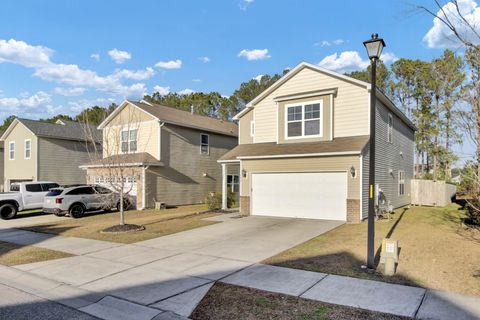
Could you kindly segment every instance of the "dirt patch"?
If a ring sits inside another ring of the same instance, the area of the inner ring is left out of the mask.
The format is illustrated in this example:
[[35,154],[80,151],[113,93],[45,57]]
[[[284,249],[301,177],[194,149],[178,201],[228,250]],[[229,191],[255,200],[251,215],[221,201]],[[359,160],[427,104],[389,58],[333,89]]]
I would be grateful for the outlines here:
[[399,241],[399,262],[396,275],[392,277],[383,276],[380,272],[370,274],[361,269],[366,260],[367,226],[366,221],[356,225],[344,225],[340,227],[266,260],[265,263],[287,267],[319,272],[342,275],[388,282],[456,292],[475,295],[480,295],[480,277],[476,276],[480,267],[480,244],[471,233],[461,225],[466,214],[458,205],[450,205],[442,208],[422,207],[415,207],[397,210],[391,221],[380,220],[376,224],[376,232],[377,264],[379,259],[381,240],[386,237],[390,237]]
[[364,310],[355,308],[324,303],[286,295],[273,293],[247,288],[220,283],[216,283],[210,290],[191,315],[190,318],[195,320],[214,319],[230,320],[237,319],[251,320],[258,319],[275,319],[316,320],[337,320],[341,319],[358,320],[396,320],[411,319],[408,318]]
[[100,231],[100,233],[119,233],[132,232],[136,232],[145,230],[145,227],[140,225],[130,224],[126,224],[122,225],[117,225],[106,228]]
[[63,252],[46,249],[32,246],[24,246],[16,244],[0,241],[0,264],[10,266],[44,261],[68,257],[74,256],[70,254]]

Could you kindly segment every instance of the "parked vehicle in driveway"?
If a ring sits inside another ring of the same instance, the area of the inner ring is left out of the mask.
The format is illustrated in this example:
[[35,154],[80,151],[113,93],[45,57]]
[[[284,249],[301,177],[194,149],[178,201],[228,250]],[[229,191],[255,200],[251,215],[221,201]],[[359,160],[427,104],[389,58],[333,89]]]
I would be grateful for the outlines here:
[[36,181],[32,182],[24,182],[12,183],[10,187],[10,192],[0,193],[0,217],[3,219],[13,219],[19,211],[41,209],[43,205],[43,201],[45,196],[51,188],[55,188],[59,186],[57,183],[49,181]]
[[[75,186],[58,187],[50,190],[50,192],[45,196],[43,204],[43,211],[47,213],[52,213],[58,216],[68,215],[73,218],[80,218],[87,212],[100,210],[109,211],[113,209],[120,210],[120,194],[102,186],[94,185],[77,185]],[[128,209],[131,203],[130,199],[124,199],[124,209]]]

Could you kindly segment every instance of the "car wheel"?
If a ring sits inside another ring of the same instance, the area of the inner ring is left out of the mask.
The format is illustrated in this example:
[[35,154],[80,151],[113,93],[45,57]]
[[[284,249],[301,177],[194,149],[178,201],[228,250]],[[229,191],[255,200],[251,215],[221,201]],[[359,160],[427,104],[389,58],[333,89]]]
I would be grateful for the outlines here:
[[79,204],[75,204],[70,207],[69,212],[70,216],[75,219],[80,218],[84,215],[85,211],[85,209],[83,205]]
[[6,220],[14,218],[16,215],[18,210],[16,206],[12,204],[4,204],[0,206],[0,218]]
[[[130,202],[127,200],[123,200],[123,207],[124,211],[127,211],[128,210],[130,206]],[[120,202],[118,202],[117,205],[117,211],[120,211]]]

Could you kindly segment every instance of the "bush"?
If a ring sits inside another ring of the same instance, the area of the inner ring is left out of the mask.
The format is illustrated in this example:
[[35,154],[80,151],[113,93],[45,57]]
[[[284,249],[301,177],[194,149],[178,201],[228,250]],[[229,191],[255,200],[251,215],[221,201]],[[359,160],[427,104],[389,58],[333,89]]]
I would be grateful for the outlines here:
[[480,225],[480,201],[477,199],[473,200],[468,201],[466,206],[469,223],[471,223],[475,225]]
[[[210,192],[205,198],[205,203],[210,210],[220,210],[222,206],[222,193],[216,192]],[[227,197],[227,207],[230,208],[234,206],[236,202],[235,198],[235,194],[231,191],[229,191]]]

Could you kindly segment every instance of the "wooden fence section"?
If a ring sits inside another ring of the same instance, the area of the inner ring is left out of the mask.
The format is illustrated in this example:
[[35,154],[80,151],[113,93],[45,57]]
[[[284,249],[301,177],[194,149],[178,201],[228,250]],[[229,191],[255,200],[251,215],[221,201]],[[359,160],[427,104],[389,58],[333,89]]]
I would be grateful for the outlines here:
[[456,192],[456,185],[449,184],[444,181],[421,180],[415,179],[411,179],[411,201],[412,205],[440,206],[444,206],[450,204]]

